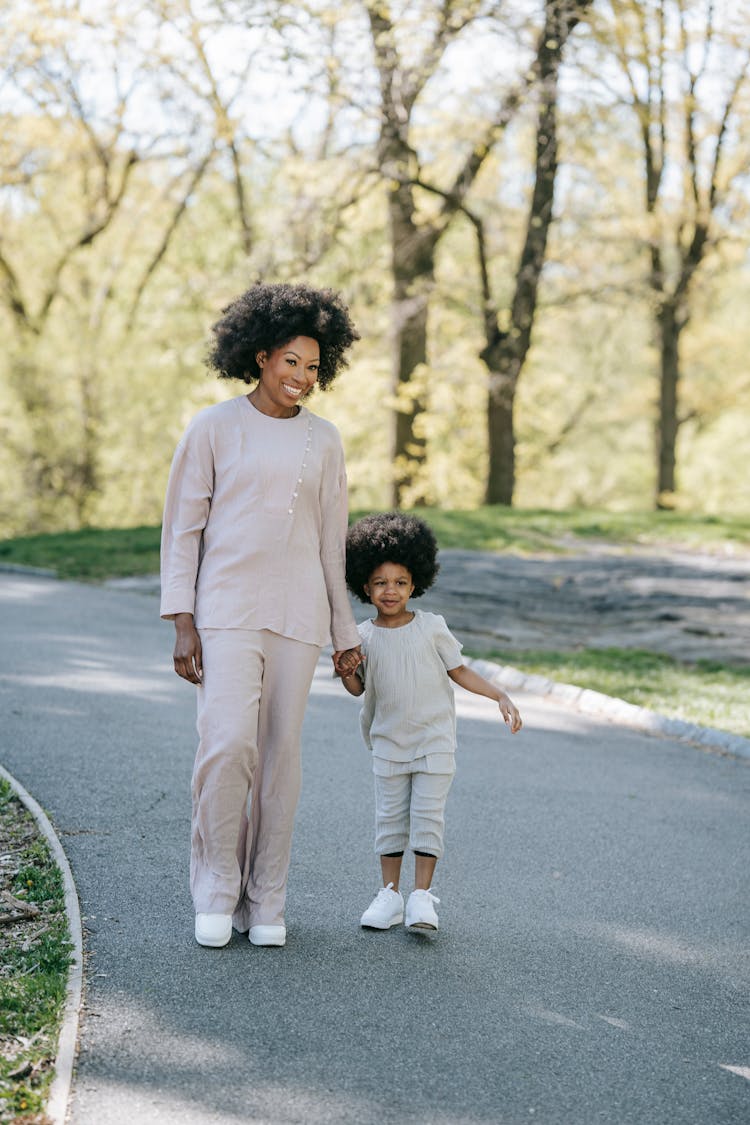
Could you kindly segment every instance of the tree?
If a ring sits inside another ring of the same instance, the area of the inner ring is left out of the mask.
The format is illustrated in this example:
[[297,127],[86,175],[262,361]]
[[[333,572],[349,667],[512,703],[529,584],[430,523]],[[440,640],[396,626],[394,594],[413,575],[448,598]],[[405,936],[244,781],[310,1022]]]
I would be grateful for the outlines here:
[[[425,442],[416,424],[418,418],[427,408],[424,393],[414,376],[427,363],[428,309],[435,276],[435,258],[438,244],[456,215],[462,210],[469,192],[490,151],[515,114],[536,74],[526,68],[499,97],[491,113],[481,121],[478,139],[466,149],[447,187],[440,187],[424,169],[414,125],[415,108],[429,81],[434,79],[448,48],[469,25],[498,19],[498,5],[477,0],[446,0],[430,7],[423,23],[431,29],[419,57],[405,64],[399,42],[399,26],[384,0],[366,0],[380,92],[380,122],[377,149],[378,167],[386,182],[393,281],[393,358],[396,408],[393,454],[395,476],[393,501],[415,503],[425,498],[418,471],[426,456]],[[430,214],[420,206],[417,194],[430,193],[440,198],[440,206]]]
[[537,304],[539,285],[545,261],[549,230],[553,219],[554,193],[558,163],[557,112],[559,78],[565,46],[572,32],[591,5],[591,0],[546,0],[545,22],[538,41],[534,66],[539,105],[535,135],[535,168],[524,241],[519,259],[506,330],[499,327],[499,310],[492,295],[483,224],[479,218],[469,212],[477,234],[483,304],[485,344],[480,356],[490,373],[487,417],[488,437],[488,467],[485,499],[488,504],[512,504],[515,483],[515,451],[514,410],[517,386],[530,345]]
[[648,259],[647,284],[651,295],[654,329],[659,355],[659,385],[657,427],[656,507],[672,507],[678,486],[676,476],[678,433],[685,419],[680,410],[681,354],[682,335],[690,321],[695,278],[711,247],[730,233],[733,191],[746,182],[750,159],[747,137],[742,136],[742,102],[747,97],[750,54],[750,19],[746,4],[738,5],[732,16],[726,10],[720,22],[713,0],[610,0],[598,8],[597,34],[611,52],[625,83],[625,92],[617,97],[633,111],[641,145],[643,200],[646,222],[644,243]]

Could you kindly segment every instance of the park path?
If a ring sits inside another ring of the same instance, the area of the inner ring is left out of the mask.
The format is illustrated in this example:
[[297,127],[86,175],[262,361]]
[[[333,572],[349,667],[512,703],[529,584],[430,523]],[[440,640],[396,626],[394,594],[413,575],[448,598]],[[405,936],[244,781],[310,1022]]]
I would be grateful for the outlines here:
[[255,949],[237,935],[224,951],[196,947],[186,880],[190,775],[194,742],[192,690],[170,672],[171,630],[158,620],[154,595],[0,574],[0,760],[47,808],[68,853],[79,889],[87,936],[87,990],[72,1110],[72,1125],[293,1125],[591,1123],[745,1124],[750,1113],[748,990],[748,763],[599,722],[532,697],[519,697],[527,728],[514,739],[502,729],[493,704],[463,694],[459,700],[460,762],[448,813],[448,850],[438,874],[442,930],[432,943],[397,930],[377,935],[359,930],[358,917],[378,883],[371,847],[371,781],[357,730],[357,704],[333,683],[323,660],[314,685],[305,727],[304,784],[295,841],[288,910],[289,942],[284,950]]

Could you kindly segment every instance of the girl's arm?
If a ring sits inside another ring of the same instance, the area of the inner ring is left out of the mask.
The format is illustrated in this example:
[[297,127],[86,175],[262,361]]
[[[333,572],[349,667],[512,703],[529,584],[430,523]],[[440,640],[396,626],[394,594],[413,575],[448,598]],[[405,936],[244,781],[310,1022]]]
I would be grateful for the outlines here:
[[361,677],[355,672],[349,673],[340,673],[341,679],[347,691],[354,696],[359,696],[363,694],[365,689]]
[[475,694],[487,697],[497,702],[503,715],[504,720],[514,734],[518,732],[522,726],[521,716],[517,709],[505,692],[491,683],[472,669],[465,665],[461,665],[453,669],[448,670],[448,674],[451,679],[467,690]]

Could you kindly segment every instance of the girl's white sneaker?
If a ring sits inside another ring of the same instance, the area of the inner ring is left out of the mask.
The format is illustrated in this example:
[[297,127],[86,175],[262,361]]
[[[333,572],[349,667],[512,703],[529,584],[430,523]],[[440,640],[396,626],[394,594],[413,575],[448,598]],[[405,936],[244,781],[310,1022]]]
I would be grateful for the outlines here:
[[284,946],[286,941],[286,929],[284,925],[279,924],[277,925],[258,925],[250,927],[248,935],[249,941],[253,944],[259,946]]
[[407,901],[405,919],[405,928],[410,931],[417,930],[438,931],[438,916],[434,905],[441,901],[429,891],[420,889],[412,892]]
[[381,888],[374,899],[361,918],[360,925],[365,928],[386,929],[403,921],[404,902],[401,893],[393,890],[393,883],[389,883],[386,887]]
[[215,913],[197,913],[195,920],[195,939],[201,945],[209,947],[223,947],[230,941],[232,933],[232,915]]

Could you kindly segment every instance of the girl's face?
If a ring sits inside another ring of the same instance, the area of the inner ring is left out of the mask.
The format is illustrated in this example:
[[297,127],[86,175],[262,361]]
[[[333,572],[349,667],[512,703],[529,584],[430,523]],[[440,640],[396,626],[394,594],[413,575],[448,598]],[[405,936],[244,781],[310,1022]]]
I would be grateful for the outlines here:
[[407,568],[400,564],[386,562],[375,569],[364,587],[366,593],[382,618],[398,619],[406,613],[407,602],[414,589],[411,574]]
[[320,361],[320,350],[317,340],[304,336],[299,336],[269,353],[261,352],[256,358],[262,370],[257,388],[257,405],[267,413],[284,417],[291,415],[300,399],[312,389],[317,380]]

